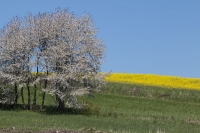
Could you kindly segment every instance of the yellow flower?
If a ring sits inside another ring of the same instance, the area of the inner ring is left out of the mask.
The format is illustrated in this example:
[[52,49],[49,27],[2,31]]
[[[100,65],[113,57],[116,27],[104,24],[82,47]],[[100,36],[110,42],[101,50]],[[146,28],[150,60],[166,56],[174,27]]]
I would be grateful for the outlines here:
[[150,74],[135,74],[117,73],[113,73],[111,74],[105,78],[105,81],[110,82],[130,83],[137,84],[145,85],[156,86],[162,87],[186,89],[200,90],[200,79],[196,78],[186,78],[171,76],[165,76]]

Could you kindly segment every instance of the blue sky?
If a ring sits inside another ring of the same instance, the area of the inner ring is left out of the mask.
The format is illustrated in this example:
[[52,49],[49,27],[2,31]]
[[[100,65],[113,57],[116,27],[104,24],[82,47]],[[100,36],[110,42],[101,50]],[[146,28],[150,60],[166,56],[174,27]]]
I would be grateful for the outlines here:
[[106,54],[106,62],[102,65],[101,70],[105,72],[112,71],[112,72],[131,73],[140,73],[153,74],[168,75],[200,78],[200,16],[199,18],[200,10],[200,0],[121,0],[0,0],[0,29],[4,26],[16,15],[22,17],[26,15],[30,12],[34,14],[41,12],[53,12],[58,7],[63,9],[66,8],[71,12],[78,16],[79,16],[85,13],[91,15],[95,26],[99,31],[97,35],[99,39],[103,39],[106,46],[105,56]]

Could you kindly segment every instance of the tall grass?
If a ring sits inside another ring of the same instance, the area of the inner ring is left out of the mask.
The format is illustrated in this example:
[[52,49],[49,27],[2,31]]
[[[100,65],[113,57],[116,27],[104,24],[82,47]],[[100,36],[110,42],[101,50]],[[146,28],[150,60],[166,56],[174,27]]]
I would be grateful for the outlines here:
[[[79,101],[87,105],[81,110],[66,108],[65,113],[59,114],[52,108],[53,102],[51,100],[51,96],[47,96],[46,110],[42,111],[15,110],[2,108],[0,111],[0,129],[14,127],[18,130],[24,130],[38,132],[42,130],[64,129],[85,131],[92,132],[93,128],[100,131],[111,132],[145,132],[158,133],[156,132],[175,133],[179,132],[186,133],[190,132],[195,133],[200,132],[200,104],[199,102],[200,92],[195,90],[173,89],[169,89],[160,87],[144,86],[131,84],[113,83],[107,83],[107,85],[102,88],[101,92],[97,94],[92,98],[90,98],[86,95],[82,97],[78,97]],[[38,98],[38,103],[40,103],[40,98]]]
[[106,86],[102,87],[101,91],[100,93],[104,94],[117,95],[121,95],[128,96],[145,98],[154,99],[164,100],[181,102],[196,103],[200,103],[200,91],[198,90],[190,90],[182,88],[183,89],[175,88],[168,88],[155,86],[151,86],[134,84],[128,84],[112,82],[107,82]]

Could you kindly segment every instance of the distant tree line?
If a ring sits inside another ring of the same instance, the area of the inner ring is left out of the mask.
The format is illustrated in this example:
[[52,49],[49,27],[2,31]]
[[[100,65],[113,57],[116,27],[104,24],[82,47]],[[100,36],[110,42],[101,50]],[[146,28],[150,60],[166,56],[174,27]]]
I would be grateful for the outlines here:
[[[18,100],[20,95],[22,104],[25,105],[24,94],[24,89],[27,89],[27,106],[29,110],[36,105],[37,95],[37,91],[41,91],[42,95],[42,99],[40,107],[43,108],[45,100],[45,94],[47,93],[55,97],[58,110],[63,110],[66,105],[73,107],[79,107],[81,106],[77,101],[76,95],[86,94],[91,95],[94,91],[98,91],[99,87],[104,84],[103,79],[103,74],[100,73],[100,66],[104,60],[104,53],[105,47],[102,40],[100,42],[96,36],[97,31],[95,27],[93,26],[92,21],[88,15],[83,15],[79,17],[76,17],[71,13],[66,10],[56,9],[56,12],[40,13],[34,16],[29,14],[23,18],[15,17],[4,27],[0,31],[0,104],[18,104]],[[30,93],[32,88],[33,94]],[[34,70],[35,74],[32,73]]]

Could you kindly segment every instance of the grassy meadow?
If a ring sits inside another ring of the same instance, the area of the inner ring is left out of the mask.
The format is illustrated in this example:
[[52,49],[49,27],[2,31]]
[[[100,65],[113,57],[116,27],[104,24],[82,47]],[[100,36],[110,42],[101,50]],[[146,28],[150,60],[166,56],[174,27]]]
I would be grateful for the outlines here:
[[[54,100],[51,96],[47,96],[45,106],[46,110],[42,111],[32,110],[34,111],[22,110],[17,108],[14,110],[9,108],[1,107],[0,112],[0,129],[10,129],[14,128],[19,131],[24,131],[39,132],[45,130],[69,130],[91,132],[99,131],[103,132],[128,133],[179,133],[177,132],[186,133],[190,132],[195,133],[200,133],[200,89],[190,87],[199,82],[199,79],[194,79],[195,83],[191,79],[183,78],[176,80],[180,85],[180,79],[185,82],[185,86],[176,85],[173,81],[173,86],[165,85],[157,85],[153,83],[158,81],[151,79],[151,84],[134,82],[132,75],[127,75],[126,79],[132,78],[132,82],[126,82],[119,74],[117,79],[115,74],[115,82],[108,79],[106,79],[107,84],[101,89],[100,93],[96,93],[93,97],[84,96],[82,97],[78,97],[79,101],[87,105],[82,109],[73,109],[67,108],[62,114],[56,113]],[[164,81],[163,78],[161,82],[172,84],[168,80]],[[40,94],[38,94],[38,105],[41,101]],[[149,83],[149,77],[145,80]],[[145,82],[144,76],[141,81]],[[155,77],[158,79],[159,76]]]

